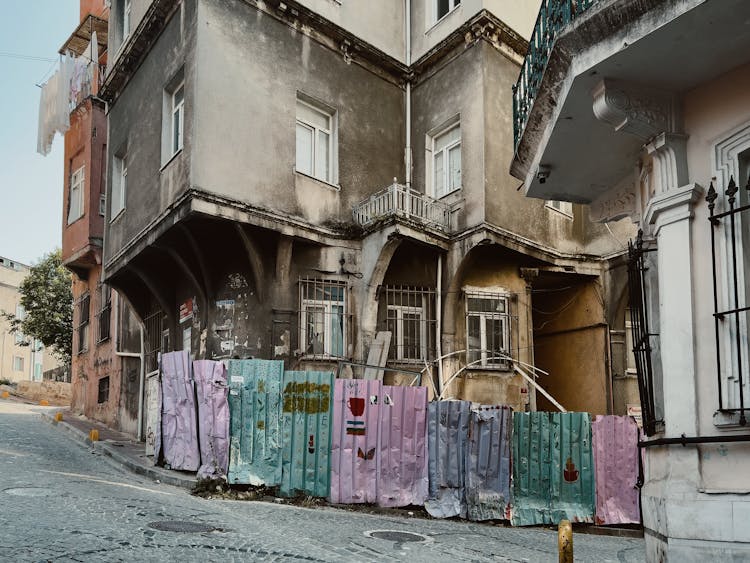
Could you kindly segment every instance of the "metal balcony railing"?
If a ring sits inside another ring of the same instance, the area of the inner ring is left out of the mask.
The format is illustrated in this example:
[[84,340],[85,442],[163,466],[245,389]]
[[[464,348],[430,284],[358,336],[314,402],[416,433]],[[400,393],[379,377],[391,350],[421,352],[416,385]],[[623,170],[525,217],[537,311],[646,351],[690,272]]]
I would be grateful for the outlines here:
[[569,23],[574,20],[598,0],[542,0],[541,6],[531,38],[526,56],[518,79],[513,92],[514,147],[517,147],[524,130],[532,107],[537,94],[558,32]]
[[402,217],[422,224],[429,227],[448,232],[452,230],[451,207],[424,194],[395,182],[391,185],[372,195],[366,200],[353,207],[353,215],[355,222],[361,226],[366,227],[384,218],[395,216]]

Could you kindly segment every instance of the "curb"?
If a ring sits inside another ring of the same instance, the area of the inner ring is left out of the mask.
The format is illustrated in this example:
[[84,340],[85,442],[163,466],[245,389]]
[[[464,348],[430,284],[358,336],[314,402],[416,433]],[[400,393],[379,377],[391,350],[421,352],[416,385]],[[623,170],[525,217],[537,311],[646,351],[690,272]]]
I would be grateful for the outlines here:
[[57,422],[53,419],[57,411],[50,411],[41,413],[42,419],[54,426],[60,427],[67,433],[68,437],[82,445],[100,453],[108,457],[133,473],[147,477],[158,483],[162,483],[192,491],[197,482],[196,478],[176,474],[164,469],[144,465],[121,453],[113,446],[106,442],[100,441],[92,442],[86,434],[64,421]]

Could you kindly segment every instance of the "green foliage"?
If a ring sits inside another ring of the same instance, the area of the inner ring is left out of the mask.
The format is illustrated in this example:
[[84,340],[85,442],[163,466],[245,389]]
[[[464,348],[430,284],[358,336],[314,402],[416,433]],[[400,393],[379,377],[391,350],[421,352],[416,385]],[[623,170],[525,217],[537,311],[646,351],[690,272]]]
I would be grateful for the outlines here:
[[[73,302],[71,286],[71,275],[62,264],[61,253],[59,249],[44,256],[40,262],[30,268],[30,272],[20,285],[21,303],[26,312],[23,319],[16,318],[14,314],[3,311],[2,315],[10,322],[12,332],[20,331],[26,336],[38,340],[65,363],[69,363],[72,355],[72,340]],[[32,343],[27,341],[25,345]]]

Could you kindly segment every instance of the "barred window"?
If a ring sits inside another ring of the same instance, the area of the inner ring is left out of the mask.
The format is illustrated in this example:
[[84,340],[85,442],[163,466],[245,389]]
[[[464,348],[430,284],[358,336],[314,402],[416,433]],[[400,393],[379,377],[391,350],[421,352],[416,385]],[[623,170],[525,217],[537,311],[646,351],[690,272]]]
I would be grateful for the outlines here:
[[312,279],[301,279],[299,284],[300,290],[300,348],[303,355],[321,357],[344,357],[347,344],[347,288],[345,282],[332,280]]
[[87,292],[82,295],[79,299],[76,306],[77,310],[78,322],[76,327],[77,341],[77,353],[82,353],[88,350],[89,323],[90,321],[90,294]]
[[112,303],[112,292],[110,287],[105,284],[100,284],[97,289],[99,304],[99,309],[97,315],[98,334],[97,335],[97,343],[104,342],[110,338],[110,330]]
[[146,370],[150,373],[158,369],[158,358],[159,354],[162,350],[163,340],[163,315],[162,311],[158,310],[147,315],[144,320],[145,334],[145,352]]
[[382,286],[381,291],[381,298],[385,304],[385,321],[383,329],[391,333],[391,341],[388,358],[392,361],[415,362],[422,363],[426,360],[431,360],[435,359],[436,339],[435,290],[428,288],[401,286]]
[[509,294],[471,290],[465,291],[466,311],[466,335],[467,365],[472,365],[478,367],[500,369],[509,369],[512,363],[511,356],[511,318],[509,304]]

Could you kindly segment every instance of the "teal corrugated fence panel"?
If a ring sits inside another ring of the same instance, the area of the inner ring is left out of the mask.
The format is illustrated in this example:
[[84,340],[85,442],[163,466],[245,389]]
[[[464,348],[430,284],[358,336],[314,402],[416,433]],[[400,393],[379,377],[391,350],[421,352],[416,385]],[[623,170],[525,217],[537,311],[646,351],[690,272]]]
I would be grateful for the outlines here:
[[230,419],[230,458],[228,476],[229,483],[274,486],[281,484],[282,468],[282,446],[281,386],[283,371],[283,361],[253,360],[230,360],[228,368]]
[[280,493],[287,496],[302,494],[318,497],[327,497],[329,493],[330,476],[331,431],[333,408],[333,373],[321,372],[312,372],[288,371],[284,373],[282,397],[282,442],[283,446],[282,461],[282,471]]
[[557,413],[536,412],[532,413],[513,413],[513,491],[512,524],[516,526],[543,524],[558,524],[563,518],[575,522],[593,522],[595,502],[595,488],[590,415],[586,413]]

